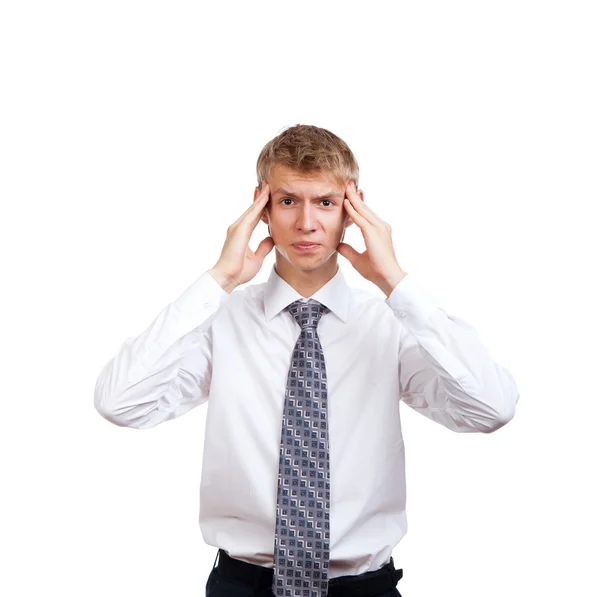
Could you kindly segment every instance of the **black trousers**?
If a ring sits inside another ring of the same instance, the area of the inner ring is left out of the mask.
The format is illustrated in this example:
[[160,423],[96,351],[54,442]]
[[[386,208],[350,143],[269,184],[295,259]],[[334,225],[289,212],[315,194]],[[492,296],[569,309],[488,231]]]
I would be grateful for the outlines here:
[[[215,563],[206,583],[206,597],[274,597],[271,587],[274,570],[232,558],[224,550],[218,550],[217,557]],[[393,557],[390,562],[378,571],[373,571],[354,576],[346,576],[330,579],[328,595],[332,597],[359,597],[363,596],[376,597],[402,597],[395,585],[402,576],[402,569],[394,569]],[[381,586],[385,587],[381,590],[377,590]]]

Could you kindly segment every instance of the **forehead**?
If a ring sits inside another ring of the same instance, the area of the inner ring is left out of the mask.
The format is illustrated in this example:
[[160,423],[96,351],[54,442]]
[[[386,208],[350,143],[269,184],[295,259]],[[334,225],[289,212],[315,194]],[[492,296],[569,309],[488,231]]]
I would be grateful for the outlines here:
[[331,173],[314,171],[308,172],[303,172],[278,164],[272,168],[268,181],[273,194],[285,190],[294,192],[300,194],[309,194],[313,192],[320,192],[343,193],[345,189],[343,185],[337,181]]

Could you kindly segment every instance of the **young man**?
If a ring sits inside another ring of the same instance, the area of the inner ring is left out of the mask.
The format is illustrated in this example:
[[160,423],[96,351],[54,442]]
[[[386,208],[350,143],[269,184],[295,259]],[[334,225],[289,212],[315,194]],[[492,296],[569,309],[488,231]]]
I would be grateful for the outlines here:
[[[114,424],[144,429],[181,416],[199,404],[208,403],[200,498],[200,526],[205,542],[218,548],[219,563],[210,573],[206,587],[207,597],[261,595],[338,596],[351,595],[396,596],[402,569],[395,569],[391,552],[406,533],[405,459],[399,404],[401,400],[430,419],[456,432],[493,432],[512,419],[519,394],[511,373],[493,360],[472,326],[458,317],[448,315],[427,290],[399,266],[393,247],[391,229],[365,202],[358,184],[358,165],[348,146],[335,134],[316,126],[296,125],[274,138],[261,151],[257,165],[258,183],[253,202],[230,227],[218,262],[164,309],[140,336],[127,339],[101,372],[94,391],[97,410]],[[336,260],[339,251],[361,275],[382,291],[386,297],[348,286]],[[237,288],[253,279],[274,246],[276,259],[267,282]],[[357,224],[366,243],[363,254],[342,241],[346,227]],[[269,225],[269,233],[252,252],[247,243],[260,220]]]

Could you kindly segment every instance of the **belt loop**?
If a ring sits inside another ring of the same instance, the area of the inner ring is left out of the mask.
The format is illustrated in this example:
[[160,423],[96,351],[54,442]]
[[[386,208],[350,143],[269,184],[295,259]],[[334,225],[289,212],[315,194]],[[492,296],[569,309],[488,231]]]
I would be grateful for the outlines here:
[[403,576],[403,569],[396,569],[392,558],[391,557],[390,562],[390,572],[395,583],[397,584],[397,583]]
[[392,589],[396,584],[395,577],[394,573],[393,562],[390,562],[387,567],[387,571],[390,578],[392,582]]

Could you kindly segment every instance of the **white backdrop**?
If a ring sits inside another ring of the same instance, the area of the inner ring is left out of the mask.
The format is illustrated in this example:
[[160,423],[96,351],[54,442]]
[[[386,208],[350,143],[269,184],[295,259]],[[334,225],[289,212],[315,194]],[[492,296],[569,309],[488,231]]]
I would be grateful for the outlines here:
[[[514,420],[494,434],[455,434],[401,405],[407,454],[408,534],[393,550],[394,561],[406,574],[397,586],[404,597],[462,597],[598,595],[598,508],[599,294],[597,278],[600,127],[598,4],[591,1],[284,2],[14,1],[0,4],[0,168],[2,276],[2,480],[0,593],[12,597],[43,595],[201,597],[217,551],[202,540],[197,517],[206,407],[144,432],[111,425],[93,409],[93,391],[98,373],[126,337],[139,335],[162,309],[218,260],[228,226],[252,203],[256,160],[263,145],[288,126],[300,123],[326,127],[349,143],[359,162],[366,203],[392,226],[397,261],[440,298],[448,310],[473,324],[492,353],[515,376],[521,396]],[[371,287],[340,254],[338,260],[351,285]],[[362,252],[365,248],[359,227],[351,225],[344,240]],[[276,254],[272,250],[252,284],[265,281]],[[260,222],[250,243],[253,250],[268,231]]]

